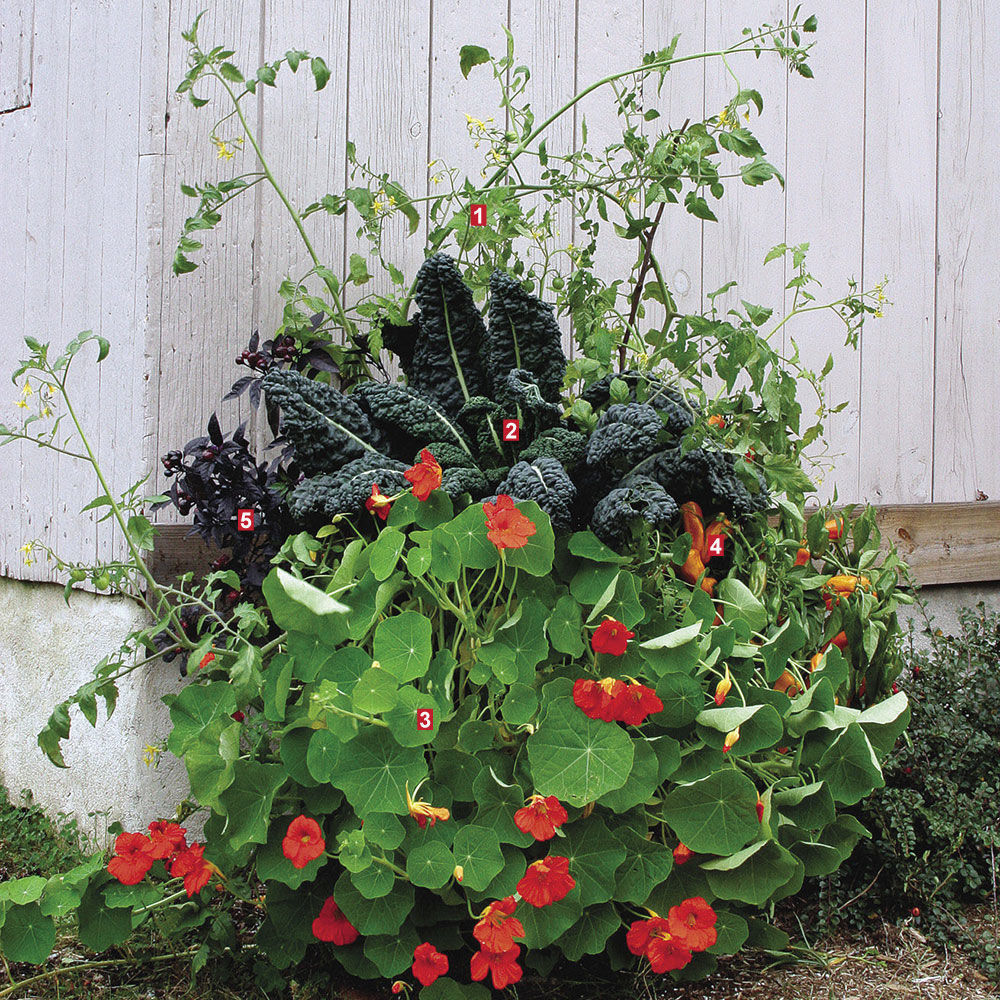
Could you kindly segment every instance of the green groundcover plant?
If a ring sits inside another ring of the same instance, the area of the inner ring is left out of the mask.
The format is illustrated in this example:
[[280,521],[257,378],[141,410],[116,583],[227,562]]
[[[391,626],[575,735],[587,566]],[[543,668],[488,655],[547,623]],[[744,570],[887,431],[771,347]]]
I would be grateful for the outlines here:
[[[277,426],[287,465],[278,479],[239,457],[227,478],[201,477],[232,517],[244,502],[242,470],[266,493],[267,571],[252,576],[248,562],[164,585],[142,561],[154,538],[140,482],[118,494],[105,479],[74,408],[68,375],[76,354],[93,342],[104,360],[107,341],[82,333],[61,353],[33,339],[14,377],[30,415],[2,440],[27,440],[91,462],[104,492],[92,502],[124,531],[130,558],[92,568],[68,563],[35,542],[70,579],[133,594],[153,620],[98,665],[94,679],[54,711],[38,743],[57,765],[75,708],[94,724],[99,697],[112,712],[120,679],[166,655],[183,656],[187,682],[168,702],[172,727],[164,748],[186,763],[191,795],[175,815],[117,835],[111,860],[98,855],[63,875],[0,883],[0,949],[9,961],[44,962],[60,921],[75,915],[80,942],[98,952],[125,941],[143,924],[185,945],[197,971],[211,958],[246,953],[261,986],[279,986],[300,963],[332,958],[353,975],[396,979],[395,992],[420,988],[424,1000],[471,996],[591,955],[692,979],[748,944],[779,950],[788,942],[768,922],[775,903],[838,868],[867,830],[844,810],[884,783],[880,765],[908,721],[906,696],[890,692],[900,668],[896,553],[882,551],[872,509],[805,512],[804,449],[822,435],[824,377],[775,352],[769,339],[791,316],[826,307],[844,318],[849,342],[884,299],[881,290],[816,304],[802,248],[777,247],[768,258],[791,258],[794,308],[769,331],[770,310],[745,302],[725,315],[678,315],[652,250],[652,235],[667,202],[713,219],[705,194],[721,198],[720,148],[748,162],[735,175],[752,186],[777,177],[742,117],[763,101],[743,87],[719,116],[651,138],[639,88],[681,60],[672,47],[607,80],[623,120],[623,141],[599,154],[545,150],[545,128],[521,100],[528,71],[472,45],[462,49],[463,70],[492,65],[510,128],[474,125],[499,172],[429,203],[433,232],[425,263],[408,285],[381,256],[380,220],[398,209],[411,223],[418,204],[388,177],[357,165],[367,186],[316,203],[337,215],[352,205],[398,290],[345,305],[342,282],[321,264],[285,288],[286,314],[255,386]],[[287,204],[312,254],[301,217],[284,195],[241,111],[241,98],[309,60],[318,87],[326,83],[322,60],[297,51],[245,78],[224,48],[201,49],[194,26],[186,91],[213,77],[229,97],[267,181]],[[614,232],[639,247],[629,281],[600,282],[592,270],[597,228],[614,203],[623,215]],[[765,26],[717,57],[772,50],[808,77],[802,36],[816,23]],[[570,203],[591,243],[574,257],[573,277],[561,278],[548,249],[553,211]],[[217,223],[219,207],[248,181],[190,189],[201,202],[182,239],[177,270],[190,270],[196,232]],[[215,423],[196,447],[212,461],[245,447],[242,431],[225,443]],[[494,207],[497,225],[480,236],[469,226],[469,201]],[[802,431],[798,383],[816,390],[819,422]],[[524,184],[514,161],[531,154],[543,169],[543,184]],[[558,317],[571,319],[581,353],[566,361]],[[527,231],[540,256],[520,250]],[[386,377],[390,355],[402,376]]]

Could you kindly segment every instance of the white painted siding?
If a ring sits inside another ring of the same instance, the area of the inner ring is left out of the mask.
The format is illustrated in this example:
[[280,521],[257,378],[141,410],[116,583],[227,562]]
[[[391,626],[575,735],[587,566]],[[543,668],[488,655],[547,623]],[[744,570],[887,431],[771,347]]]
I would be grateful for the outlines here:
[[[817,79],[789,78],[771,57],[733,63],[741,84],[762,91],[766,110],[753,127],[788,183],[750,189],[730,179],[718,224],[702,223],[678,209],[667,210],[656,246],[681,308],[697,310],[708,292],[735,276],[742,296],[780,310],[789,302],[781,263],[762,268],[763,255],[773,242],[810,242],[812,267],[832,296],[852,277],[871,285],[887,274],[893,306],[867,328],[858,353],[844,348],[842,326],[830,317],[806,319],[783,329],[785,350],[795,341],[806,364],[818,369],[831,351],[836,362],[831,401],[851,403],[828,427],[839,467],[822,494],[883,503],[972,500],[977,490],[1000,498],[997,433],[1000,426],[1000,292],[994,276],[1000,228],[995,196],[999,168],[990,145],[1000,112],[989,96],[996,82],[1000,21],[987,0],[959,0],[941,17],[937,4],[887,0],[816,0],[820,29],[812,60]],[[99,374],[80,364],[78,388],[98,445],[119,488],[158,465],[158,455],[200,433],[214,408],[228,427],[247,415],[220,396],[239,371],[231,362],[255,328],[266,338],[280,320],[278,283],[309,268],[308,257],[272,191],[262,186],[225,208],[223,224],[206,238],[198,272],[175,279],[169,270],[176,239],[191,204],[178,185],[252,168],[250,152],[221,163],[206,133],[213,118],[173,93],[184,71],[186,46],[179,36],[204,3],[183,0],[3,0],[0,29],[0,354],[11,364],[26,333],[61,342],[81,328],[94,328],[113,341],[112,361]],[[418,196],[431,192],[427,160],[442,156],[477,176],[481,161],[465,133],[465,113],[485,118],[496,111],[488,72],[458,73],[458,47],[468,41],[501,52],[504,25],[514,31],[518,60],[532,67],[530,93],[540,116],[554,110],[578,87],[681,34],[680,52],[711,49],[737,38],[743,26],[787,16],[788,0],[734,0],[544,3],[539,0],[486,0],[472,8],[455,0],[255,0],[215,0],[201,24],[205,43],[227,42],[245,70],[296,46],[324,56],[333,76],[320,94],[300,71],[246,104],[279,176],[300,205],[345,185],[347,138]],[[9,448],[0,482],[0,574],[45,579],[45,566],[22,568],[17,548],[39,534],[71,559],[110,553],[107,527],[82,527],[74,511],[96,491],[84,473],[23,449]],[[669,74],[659,98],[646,94],[671,127],[719,111],[737,85],[719,61],[683,65]],[[341,273],[351,252],[368,252],[356,237],[357,219],[315,215],[307,221],[319,258]],[[570,143],[585,116],[592,139],[615,133],[611,101],[594,94],[550,143]],[[407,238],[401,224],[389,234],[389,252],[408,275],[420,262],[425,229]],[[610,275],[619,257],[607,246],[598,267]],[[0,421],[15,417],[9,393],[0,400]],[[560,218],[561,240],[573,239],[573,220]]]

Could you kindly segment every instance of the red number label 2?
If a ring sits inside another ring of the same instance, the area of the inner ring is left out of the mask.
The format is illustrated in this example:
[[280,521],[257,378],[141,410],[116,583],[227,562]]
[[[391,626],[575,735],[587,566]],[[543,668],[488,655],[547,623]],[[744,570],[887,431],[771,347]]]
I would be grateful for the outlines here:
[[474,204],[470,206],[470,224],[473,226],[486,226],[487,222],[487,206],[484,204]]
[[504,441],[519,441],[519,421],[515,419],[507,419],[502,421],[502,437]]
[[434,729],[433,714],[433,709],[419,709],[417,712],[417,727],[418,731],[430,731]]
[[724,546],[725,536],[720,534],[707,534],[708,551],[711,557],[720,557],[724,556]]
[[255,527],[255,513],[254,509],[239,509],[237,513],[237,527],[239,531],[253,531]]

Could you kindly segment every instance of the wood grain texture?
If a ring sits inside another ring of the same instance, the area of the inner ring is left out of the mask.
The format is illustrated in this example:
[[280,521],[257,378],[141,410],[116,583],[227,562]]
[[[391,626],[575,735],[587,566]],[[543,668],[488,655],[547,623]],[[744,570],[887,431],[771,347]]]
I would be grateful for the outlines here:
[[0,10],[0,114],[28,107],[31,101],[33,32],[34,26],[34,0],[6,0]]
[[[679,313],[700,313],[703,306],[702,262],[705,223],[689,214],[681,204],[667,204],[654,240],[654,249]],[[644,95],[647,105],[659,111],[662,116],[651,124],[657,132],[681,128],[686,121],[701,121],[705,115],[705,64],[699,60],[671,67],[657,95],[655,79],[647,86]],[[676,55],[680,56],[705,51],[705,7],[698,4],[678,4],[670,0],[645,0],[643,14],[644,52],[657,51],[669,45],[675,35],[680,35]],[[650,303],[648,327],[662,320],[662,310]]]
[[1000,464],[995,460],[1000,446],[1000,289],[995,278],[1000,214],[996,196],[1000,175],[993,139],[1000,125],[1000,110],[993,96],[1000,31],[1000,12],[994,2],[967,0],[941,20],[937,237],[938,256],[935,361],[933,500],[938,501],[974,500],[977,491],[1000,497]]
[[936,122],[937,100],[937,4],[900,4],[890,0],[871,0],[867,3],[864,241],[863,282],[870,287],[887,275],[892,279],[887,293],[893,303],[881,321],[868,324],[861,338],[860,453],[857,499],[877,503],[930,501],[931,493],[934,358]]
[[[837,6],[835,31],[830,17],[820,14],[820,28],[809,60],[815,78],[790,77],[788,92],[788,134],[786,190],[786,241],[791,245],[809,242],[808,267],[823,284],[810,289],[820,303],[846,295],[848,279],[860,280],[862,263],[864,162],[859,153],[864,144],[864,77],[857,70],[864,63],[865,0],[842,0]],[[861,374],[861,354],[845,345],[845,325],[830,312],[814,312],[792,320],[783,329],[782,349],[787,353],[796,343],[803,365],[819,373],[832,353],[835,365],[827,381],[827,404],[833,406],[846,401],[848,406],[825,423],[826,448],[812,447],[809,453],[827,465],[835,462],[835,472],[825,474],[818,493],[823,502],[831,498],[835,484],[841,498],[858,496],[858,435]],[[804,429],[812,424],[818,401],[808,386],[803,386]],[[785,291],[785,314],[792,307],[792,292]]]
[[[162,220],[162,235],[150,260],[152,289],[147,341],[152,363],[146,461],[155,472],[157,492],[166,487],[158,456],[204,433],[210,414],[221,409],[221,398],[241,371],[232,363],[250,337],[254,321],[254,242],[257,217],[254,192],[245,193],[222,207],[222,220],[216,228],[201,235],[204,248],[191,255],[200,265],[197,271],[175,277],[170,268],[184,220],[198,204],[180,191],[180,183],[196,184],[219,180],[258,169],[248,142],[230,161],[220,159],[210,135],[214,122],[232,109],[219,83],[209,79],[194,88],[198,96],[211,98],[209,106],[195,110],[186,96],[175,92],[187,68],[188,45],[180,37],[204,6],[201,0],[170,0],[166,29],[168,42],[163,113],[168,117],[162,179],[153,192],[153,213]],[[261,57],[260,5],[224,0],[211,6],[199,26],[199,40],[205,48],[224,43],[236,53],[231,59],[246,75],[255,72]],[[219,129],[219,139],[232,140],[242,137],[239,122],[234,117]],[[244,102],[244,111],[252,128],[258,127],[258,102]],[[226,427],[233,427],[248,415],[241,406],[231,407]]]

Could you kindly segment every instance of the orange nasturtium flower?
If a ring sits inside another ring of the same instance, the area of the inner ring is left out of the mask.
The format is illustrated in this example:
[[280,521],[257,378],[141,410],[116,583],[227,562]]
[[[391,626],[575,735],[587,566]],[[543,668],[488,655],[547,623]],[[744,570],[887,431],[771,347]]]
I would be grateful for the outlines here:
[[624,681],[607,677],[600,680],[581,678],[574,681],[573,696],[574,703],[590,718],[609,722],[616,721],[615,702],[625,689]]
[[793,698],[802,692],[802,688],[794,674],[789,669],[785,669],[773,686],[773,690],[781,693],[785,693],[789,698]]
[[492,975],[492,982],[495,989],[500,990],[521,980],[523,969],[516,963],[520,952],[520,946],[515,945],[506,951],[501,953],[490,952],[484,948],[472,955],[470,962],[470,975],[473,980],[480,981],[484,979],[488,973]]
[[376,514],[381,519],[385,521],[389,515],[392,503],[391,499],[382,493],[377,482],[373,482],[370,496],[365,502],[365,506],[368,511]]
[[124,885],[134,885],[140,883],[152,866],[154,860],[150,853],[151,841],[145,834],[124,832],[117,836],[115,843],[115,854],[107,865],[108,872]]
[[443,473],[440,465],[430,451],[425,448],[420,452],[420,461],[405,472],[404,476],[412,485],[412,492],[418,501],[426,501],[433,491],[441,486]]
[[725,418],[720,414],[711,414],[708,419],[707,424],[720,429],[724,429],[726,425]]
[[[442,807],[433,807],[427,802],[411,798],[407,782],[405,787],[406,795],[406,802],[409,813],[416,821],[421,830],[425,828],[429,819],[432,828],[439,819],[446,822],[450,817],[449,809]],[[412,794],[416,795],[419,790],[419,784]]]
[[496,955],[505,953],[514,947],[514,939],[525,935],[523,924],[514,915],[516,908],[516,901],[512,895],[489,904],[482,912],[473,930],[473,934],[484,950]]
[[740,727],[738,726],[726,735],[723,746],[723,753],[727,753],[736,743],[740,738]]
[[591,639],[591,644],[595,653],[605,653],[616,656],[621,656],[626,652],[628,640],[635,638],[635,633],[627,629],[623,623],[613,618],[605,618],[596,629]]
[[334,897],[330,896],[325,901],[318,916],[312,921],[312,932],[317,939],[340,946],[350,944],[358,938],[359,932],[349,921],[336,904]]
[[646,720],[647,716],[663,711],[664,705],[654,690],[643,684],[634,682],[627,685],[613,701],[612,708],[615,720],[634,726],[642,725]]
[[717,707],[721,707],[724,703],[728,694],[732,687],[732,681],[730,671],[727,664],[725,668],[725,673],[716,686],[714,701]]
[[209,652],[204,655],[199,664],[199,669],[203,669],[211,663],[216,659],[215,652]]
[[564,857],[550,856],[544,859],[536,861],[529,865],[525,875],[517,882],[516,890],[524,900],[534,907],[543,907],[558,902],[567,896],[576,885],[576,881],[568,870],[568,859]]
[[161,821],[155,821],[148,824],[150,844],[147,850],[151,858],[165,860],[182,851],[187,847],[186,838],[186,829],[173,822]]
[[683,865],[694,856],[694,852],[681,842],[673,850],[674,863],[678,865]]
[[522,832],[529,833],[538,841],[546,841],[554,838],[556,829],[568,820],[568,813],[557,797],[552,795],[544,797],[538,794],[534,794],[529,797],[527,804],[514,813],[514,823]]
[[684,900],[681,904],[671,907],[668,913],[668,925],[670,933],[685,947],[692,952],[699,952],[711,947],[717,942],[716,913],[703,897],[698,896]]
[[414,949],[414,960],[410,969],[415,977],[424,987],[429,986],[449,970],[449,961],[447,956],[438,951],[434,945],[425,941]]
[[530,537],[536,534],[537,529],[534,523],[516,507],[512,498],[505,494],[499,494],[495,503],[489,502],[483,503],[483,510],[486,515],[487,537],[499,550],[523,548]]
[[179,853],[170,868],[171,877],[183,877],[184,887],[189,898],[200,892],[209,882],[213,874],[222,875],[217,866],[203,857],[205,844],[192,844],[183,851]]
[[282,843],[282,853],[296,869],[302,869],[325,852],[325,843],[320,826],[316,821],[303,815],[300,815],[291,821]]

